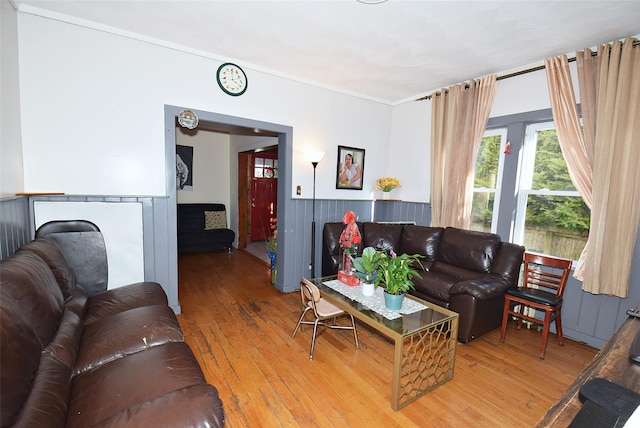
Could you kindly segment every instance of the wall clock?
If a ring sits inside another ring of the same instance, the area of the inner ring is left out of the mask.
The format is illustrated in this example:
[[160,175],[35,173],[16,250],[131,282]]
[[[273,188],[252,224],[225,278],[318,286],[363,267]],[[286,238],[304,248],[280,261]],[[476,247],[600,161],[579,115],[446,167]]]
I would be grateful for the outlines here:
[[234,96],[240,96],[246,91],[248,84],[247,76],[246,75],[242,68],[235,64],[231,63],[224,63],[218,68],[216,77],[219,85],[222,90],[229,95]]

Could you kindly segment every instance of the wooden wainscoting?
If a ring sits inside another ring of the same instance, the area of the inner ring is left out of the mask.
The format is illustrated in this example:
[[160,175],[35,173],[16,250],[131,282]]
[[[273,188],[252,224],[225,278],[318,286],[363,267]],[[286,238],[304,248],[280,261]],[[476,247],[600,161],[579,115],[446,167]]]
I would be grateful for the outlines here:
[[358,324],[360,348],[355,348],[351,331],[324,330],[317,339],[313,362],[308,358],[311,335],[310,327],[306,326],[292,339],[291,334],[301,310],[299,292],[282,294],[269,283],[269,268],[251,254],[235,250],[230,255],[222,251],[179,255],[179,296],[182,312],[178,317],[186,337],[202,367],[208,382],[218,387],[229,427],[494,427],[533,427],[598,352],[594,348],[566,339],[564,347],[559,346],[551,334],[545,360],[539,360],[540,333],[535,330],[517,330],[511,324],[504,345],[499,340],[499,328],[465,345],[458,343],[453,379],[397,412],[390,408],[393,346],[389,340],[362,324]]

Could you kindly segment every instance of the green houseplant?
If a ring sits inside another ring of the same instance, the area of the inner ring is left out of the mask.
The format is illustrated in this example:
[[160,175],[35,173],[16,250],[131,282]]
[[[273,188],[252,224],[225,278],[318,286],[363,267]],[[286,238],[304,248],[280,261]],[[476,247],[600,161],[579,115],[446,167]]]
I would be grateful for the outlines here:
[[362,282],[362,293],[366,296],[373,296],[375,287],[380,283],[378,272],[379,262],[381,258],[381,254],[372,247],[367,247],[363,249],[361,256],[354,259],[355,274]]
[[[401,255],[397,255],[392,250],[387,253],[382,253],[379,261],[378,272],[380,277],[380,281],[385,284],[385,302],[388,308],[396,310],[401,308],[403,298],[405,293],[414,287],[411,279],[415,277],[421,278],[421,276],[414,267],[414,262],[422,266],[419,259],[425,257],[419,254],[409,255],[405,253]],[[395,298],[390,296],[400,296]]]

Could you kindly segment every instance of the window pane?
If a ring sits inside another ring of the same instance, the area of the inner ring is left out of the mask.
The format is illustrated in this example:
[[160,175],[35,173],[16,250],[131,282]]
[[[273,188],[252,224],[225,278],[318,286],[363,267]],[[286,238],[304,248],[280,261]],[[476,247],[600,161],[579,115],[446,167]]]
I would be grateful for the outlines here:
[[474,168],[474,193],[472,205],[470,228],[474,230],[489,232],[494,232],[497,225],[497,205],[496,196],[500,190],[500,184],[503,159],[501,155],[502,147],[506,139],[506,129],[501,128],[486,131],[479,148]]
[[568,196],[534,195],[530,194],[527,199],[525,227],[523,244],[528,251],[543,253],[577,260],[582,252],[588,236],[590,212],[580,196]]
[[536,147],[532,189],[565,190],[576,190],[570,178],[567,166],[561,151],[556,132],[556,129],[546,129],[544,130],[538,130],[536,137],[537,143]]
[[486,188],[495,189],[497,180],[501,142],[501,135],[493,135],[491,136],[486,136],[482,139],[475,165],[475,171],[474,188]]
[[471,218],[470,229],[473,230],[485,232],[492,232],[492,223],[494,207],[495,192],[474,192],[472,206],[473,204]]

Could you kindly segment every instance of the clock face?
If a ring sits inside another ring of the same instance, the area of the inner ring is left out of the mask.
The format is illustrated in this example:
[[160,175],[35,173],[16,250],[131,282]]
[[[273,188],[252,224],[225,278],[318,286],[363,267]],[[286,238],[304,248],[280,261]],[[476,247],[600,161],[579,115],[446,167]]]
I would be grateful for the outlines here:
[[218,68],[217,75],[217,80],[221,89],[226,93],[233,96],[237,96],[241,95],[246,91],[248,83],[247,77],[243,70],[237,65],[230,63],[225,63]]

